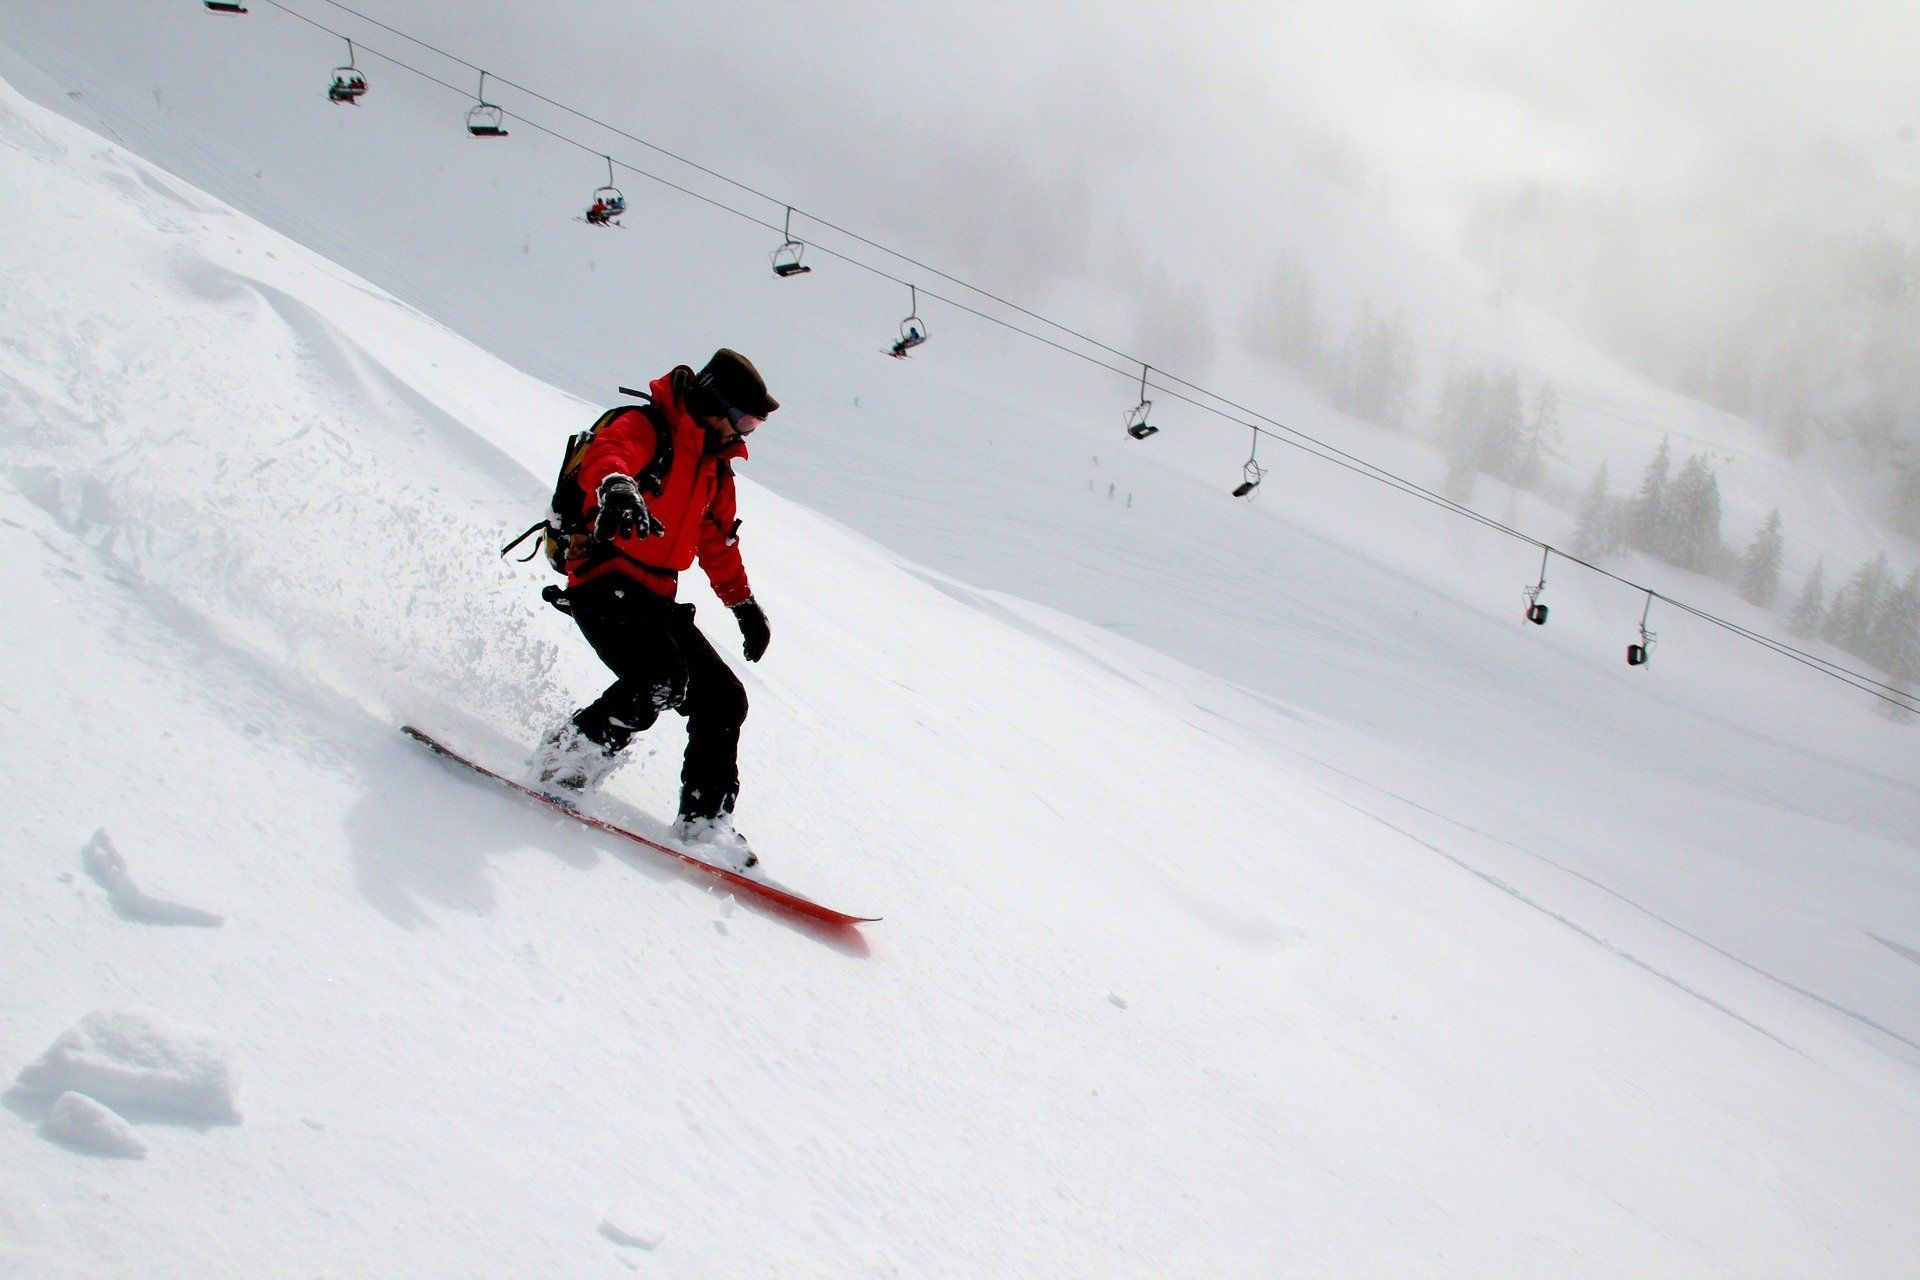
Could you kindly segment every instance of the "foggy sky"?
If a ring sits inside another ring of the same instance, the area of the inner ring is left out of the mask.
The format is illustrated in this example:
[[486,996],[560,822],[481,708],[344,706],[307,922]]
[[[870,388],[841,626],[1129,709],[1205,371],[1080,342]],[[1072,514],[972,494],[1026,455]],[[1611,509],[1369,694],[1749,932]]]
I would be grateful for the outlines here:
[[[1463,3],[1170,5],[1056,4],[712,4],[659,7],[610,2],[530,7],[519,30],[465,30],[454,5],[388,0],[377,11],[391,21],[516,68],[521,77],[771,192],[1042,306],[1051,282],[1084,277],[1119,284],[1144,308],[1139,330],[1171,341],[1199,309],[1232,315],[1242,283],[1258,278],[1304,223],[1302,174],[1348,186],[1409,242],[1452,256],[1476,202],[1532,180],[1609,193],[1690,219],[1694,250],[1669,271],[1675,303],[1649,296],[1632,304],[1657,308],[1726,289],[1726,271],[1747,268],[1751,225],[1777,219],[1920,235],[1920,4]],[[1317,263],[1336,285],[1365,264]],[[1392,301],[1392,279],[1354,285]],[[1724,223],[1726,245],[1701,245]],[[1204,359],[1210,333],[1188,341]]]
[[1367,180],[1388,185],[1395,217],[1418,234],[1453,234],[1479,194],[1534,178],[1715,197],[1730,190],[1839,218],[1881,218],[1911,235],[1920,194],[1920,6],[1908,4],[1445,3],[1180,5],[954,4],[637,6],[610,2],[532,8],[521,32],[463,32],[455,6],[392,0],[379,11],[466,49],[483,40],[573,98],[598,97],[630,128],[675,142],[847,220],[874,214],[931,240],[980,243],[978,216],[1015,217],[1073,266],[1074,224],[1120,223],[1177,249],[1196,190],[1244,197],[1248,177],[1285,177],[1273,162],[1302,128],[1340,139]]

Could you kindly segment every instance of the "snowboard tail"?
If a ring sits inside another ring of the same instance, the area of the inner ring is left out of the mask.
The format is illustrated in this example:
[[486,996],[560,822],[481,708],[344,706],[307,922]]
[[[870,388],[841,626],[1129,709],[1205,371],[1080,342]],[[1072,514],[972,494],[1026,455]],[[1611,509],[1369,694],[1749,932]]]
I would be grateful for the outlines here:
[[861,917],[834,910],[783,888],[708,862],[673,847],[591,814],[569,800],[539,790],[474,761],[414,726],[402,725],[401,731],[437,754],[591,828],[639,844],[718,881],[741,894],[787,912],[828,926],[845,927],[878,921],[879,917]]

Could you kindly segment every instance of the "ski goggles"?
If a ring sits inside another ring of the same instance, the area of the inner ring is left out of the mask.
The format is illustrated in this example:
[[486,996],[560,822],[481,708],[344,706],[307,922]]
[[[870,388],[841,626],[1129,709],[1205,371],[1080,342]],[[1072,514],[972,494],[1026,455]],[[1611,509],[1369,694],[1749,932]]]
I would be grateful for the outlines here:
[[699,383],[723,410],[736,434],[743,437],[750,434],[765,422],[764,416],[748,413],[734,407],[713,383],[711,379],[704,379]]

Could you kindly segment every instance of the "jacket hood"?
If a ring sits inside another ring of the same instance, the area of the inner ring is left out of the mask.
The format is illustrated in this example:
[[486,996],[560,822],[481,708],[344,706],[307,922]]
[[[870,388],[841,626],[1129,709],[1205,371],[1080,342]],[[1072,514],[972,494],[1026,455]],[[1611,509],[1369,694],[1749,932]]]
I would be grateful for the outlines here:
[[[689,365],[680,365],[649,384],[650,397],[678,424],[683,419],[691,430],[704,432],[687,407],[685,394],[696,375]],[[717,452],[716,456],[729,460],[745,460],[749,456],[745,439],[741,439]]]

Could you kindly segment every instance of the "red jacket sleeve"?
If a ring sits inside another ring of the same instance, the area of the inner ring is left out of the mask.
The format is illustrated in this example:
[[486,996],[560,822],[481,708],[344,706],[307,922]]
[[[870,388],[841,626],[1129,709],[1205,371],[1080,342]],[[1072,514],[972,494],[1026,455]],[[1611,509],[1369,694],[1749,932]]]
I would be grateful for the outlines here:
[[721,603],[729,607],[739,604],[752,594],[738,545],[735,488],[731,469],[723,465],[714,499],[701,523],[697,552],[699,562]]
[[600,427],[588,448],[579,473],[579,483],[584,495],[584,514],[590,519],[597,509],[599,487],[607,477],[616,474],[638,476],[653,458],[657,442],[654,428],[646,413],[633,408]]

